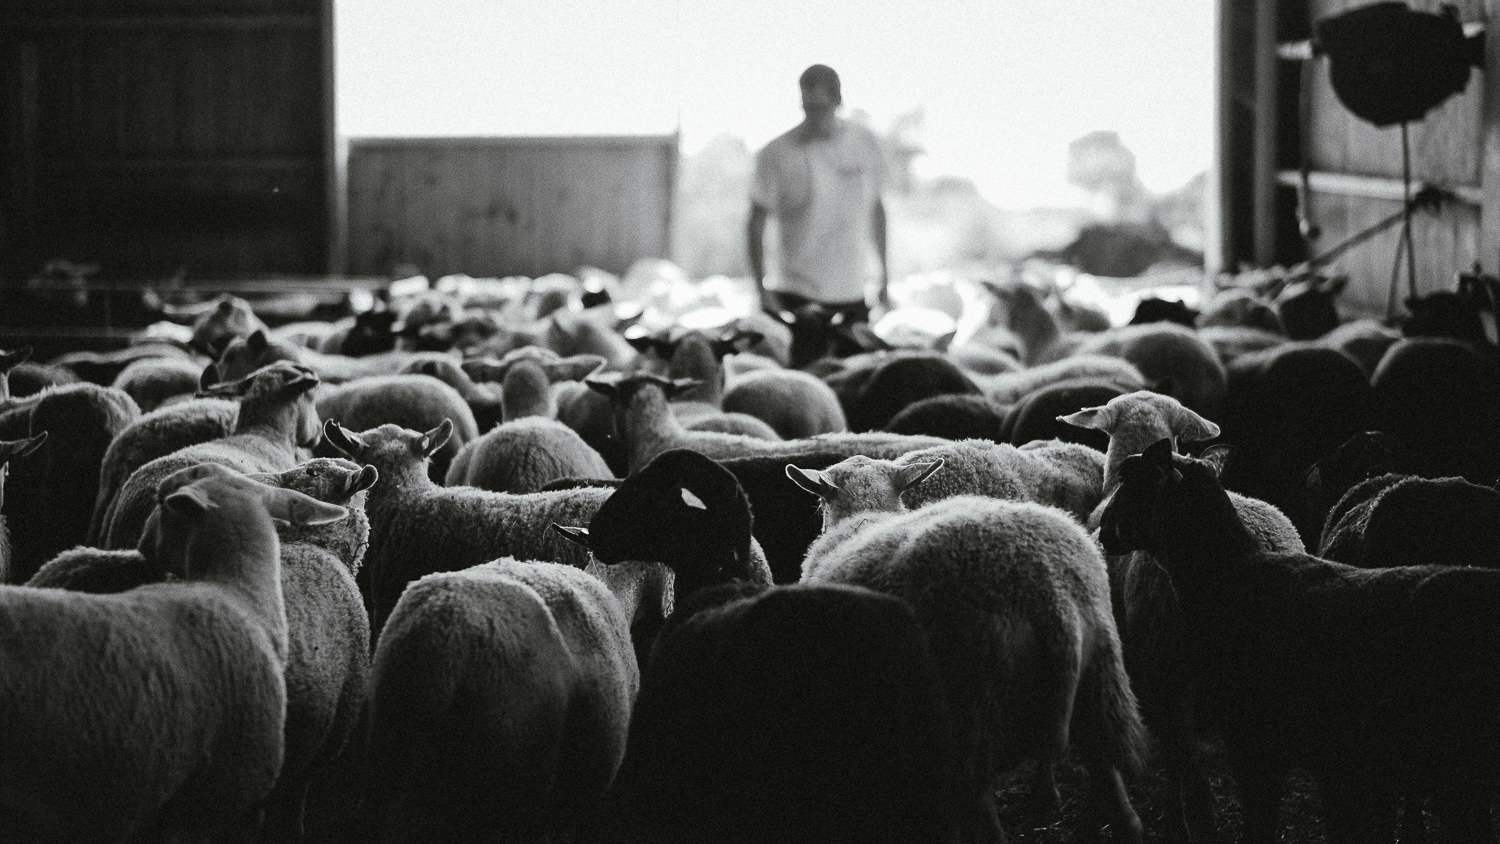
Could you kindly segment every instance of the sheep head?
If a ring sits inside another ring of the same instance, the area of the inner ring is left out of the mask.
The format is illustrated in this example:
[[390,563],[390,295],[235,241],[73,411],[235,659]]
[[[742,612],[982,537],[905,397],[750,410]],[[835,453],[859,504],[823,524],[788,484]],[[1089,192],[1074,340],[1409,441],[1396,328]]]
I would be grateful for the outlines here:
[[804,469],[789,463],[785,469],[787,476],[802,489],[821,498],[825,530],[855,515],[874,512],[898,513],[907,510],[901,498],[903,492],[925,480],[944,465],[942,458],[928,462],[917,462],[901,465],[889,460],[878,460],[857,454],[821,471]]
[[48,432],[44,430],[28,438],[16,440],[0,440],[0,506],[3,506],[4,481],[8,470],[9,462],[13,459],[25,456],[33,452],[44,443],[48,436]]
[[1139,454],[1126,458],[1120,468],[1121,482],[1103,503],[1099,532],[1099,542],[1106,554],[1117,555],[1139,550],[1157,551],[1165,540],[1185,533],[1183,522],[1195,505],[1210,498],[1204,494],[1208,486],[1219,488],[1217,497],[1230,507],[1218,481],[1227,449],[1217,447],[1207,450],[1201,460],[1175,454],[1171,438],[1161,438]]
[[451,419],[445,418],[437,427],[425,432],[418,432],[388,423],[356,434],[331,419],[323,424],[323,436],[330,445],[360,464],[376,467],[379,475],[389,477],[391,485],[409,482],[418,476],[425,479],[427,475],[427,465],[432,455],[446,443],[453,433],[454,425]]
[[1220,434],[1219,426],[1182,405],[1177,399],[1149,390],[1142,390],[1116,397],[1104,405],[1080,410],[1074,413],[1056,417],[1058,421],[1083,428],[1103,431],[1110,436],[1104,483],[1105,491],[1112,489],[1119,483],[1120,464],[1130,455],[1144,451],[1146,447],[1163,438],[1168,438],[1174,445],[1179,442],[1196,442],[1211,439]]

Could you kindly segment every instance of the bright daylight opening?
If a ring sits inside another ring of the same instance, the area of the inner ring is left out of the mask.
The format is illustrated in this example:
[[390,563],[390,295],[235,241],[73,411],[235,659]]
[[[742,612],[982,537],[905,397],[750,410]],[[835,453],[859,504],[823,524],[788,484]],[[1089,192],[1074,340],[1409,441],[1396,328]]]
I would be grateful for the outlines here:
[[345,0],[336,6],[337,122],[343,136],[508,136],[681,134],[670,256],[689,278],[746,275],[744,229],[751,158],[757,149],[801,119],[796,79],[803,68],[818,61],[834,67],[843,79],[845,115],[864,122],[883,140],[892,175],[887,196],[892,280],[938,271],[991,273],[1029,255],[1079,248],[1084,231],[1115,238],[1088,270],[1099,276],[1141,276],[1165,267],[1202,266],[1204,177],[1212,157],[1215,5],[1197,0],[1079,0],[1057,4],[1003,0],[952,0],[936,15],[895,0],[872,0],[853,6],[843,0],[654,0],[448,0],[419,4],[390,0]]

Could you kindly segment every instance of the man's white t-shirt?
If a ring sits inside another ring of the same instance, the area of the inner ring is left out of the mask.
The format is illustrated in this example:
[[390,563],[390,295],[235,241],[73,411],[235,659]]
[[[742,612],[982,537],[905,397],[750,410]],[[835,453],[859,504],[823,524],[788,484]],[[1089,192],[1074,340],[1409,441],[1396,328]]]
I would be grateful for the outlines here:
[[845,303],[865,300],[866,285],[878,272],[871,235],[873,207],[886,181],[885,163],[876,136],[866,127],[840,119],[838,129],[831,137],[807,139],[800,125],[770,141],[757,155],[750,200],[779,219],[780,277],[768,279],[767,288],[794,293],[822,302]]

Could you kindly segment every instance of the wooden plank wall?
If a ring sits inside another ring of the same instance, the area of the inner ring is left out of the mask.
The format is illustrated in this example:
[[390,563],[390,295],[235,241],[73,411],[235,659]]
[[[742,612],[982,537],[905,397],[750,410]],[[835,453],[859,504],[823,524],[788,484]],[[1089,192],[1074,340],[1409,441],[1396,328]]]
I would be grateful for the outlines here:
[[0,21],[0,62],[7,80],[0,134],[4,187],[0,205],[0,253],[4,253],[3,277],[12,282],[57,256],[101,264],[103,278],[159,278],[184,270],[192,277],[329,272],[328,236],[332,137],[331,0],[8,0]]
[[552,272],[572,272],[586,265],[621,274],[638,258],[668,258],[671,205],[678,152],[676,136],[434,138],[430,139],[350,138],[347,169],[349,268],[353,274],[386,274],[399,264],[409,264],[431,277],[462,272],[473,276],[540,275]]
[[[1419,293],[1452,288],[1458,272],[1471,268],[1479,258],[1480,204],[1484,181],[1481,166],[1485,129],[1485,70],[1472,69],[1467,89],[1428,113],[1424,120],[1409,125],[1412,180],[1453,189],[1465,197],[1434,212],[1421,212],[1413,219],[1413,241],[1417,262],[1416,287]],[[1337,98],[1328,80],[1328,60],[1321,57],[1312,60],[1313,80],[1305,146],[1312,171],[1335,175],[1326,189],[1314,189],[1310,202],[1311,217],[1322,231],[1310,250],[1316,255],[1401,209],[1402,146],[1399,126],[1378,128],[1351,113]],[[1390,297],[1400,229],[1398,225],[1345,253],[1330,268],[1351,277],[1343,299],[1354,310],[1384,317]],[[1366,4],[1367,0],[1313,0],[1309,5],[1314,20]],[[1492,0],[1456,0],[1460,21],[1485,22]],[[1401,260],[1395,292],[1397,307],[1408,293],[1405,258]],[[1413,10],[1439,12],[1438,0],[1410,0]],[[1284,62],[1281,67],[1295,74],[1298,65]],[[1351,180],[1339,176],[1374,177]],[[1294,94],[1296,86],[1281,86]],[[1296,115],[1295,107],[1281,112]]]

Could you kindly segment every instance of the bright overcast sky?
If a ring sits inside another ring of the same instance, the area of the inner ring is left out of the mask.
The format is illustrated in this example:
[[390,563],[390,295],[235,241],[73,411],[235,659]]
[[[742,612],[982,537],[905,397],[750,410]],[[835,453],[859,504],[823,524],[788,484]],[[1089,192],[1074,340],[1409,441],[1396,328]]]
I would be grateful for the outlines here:
[[738,135],[753,149],[801,119],[796,78],[809,63],[828,63],[842,75],[845,106],[868,111],[877,130],[919,105],[925,110],[923,175],[951,174],[974,179],[991,201],[1008,206],[1071,204],[1075,197],[1065,181],[1067,143],[1091,130],[1115,129],[1137,157],[1139,176],[1157,193],[1178,187],[1210,164],[1212,141],[1214,8],[1208,0],[804,0],[338,0],[336,5],[337,119],[346,135],[418,135],[666,134],[681,126],[683,151],[693,153],[716,134]]

